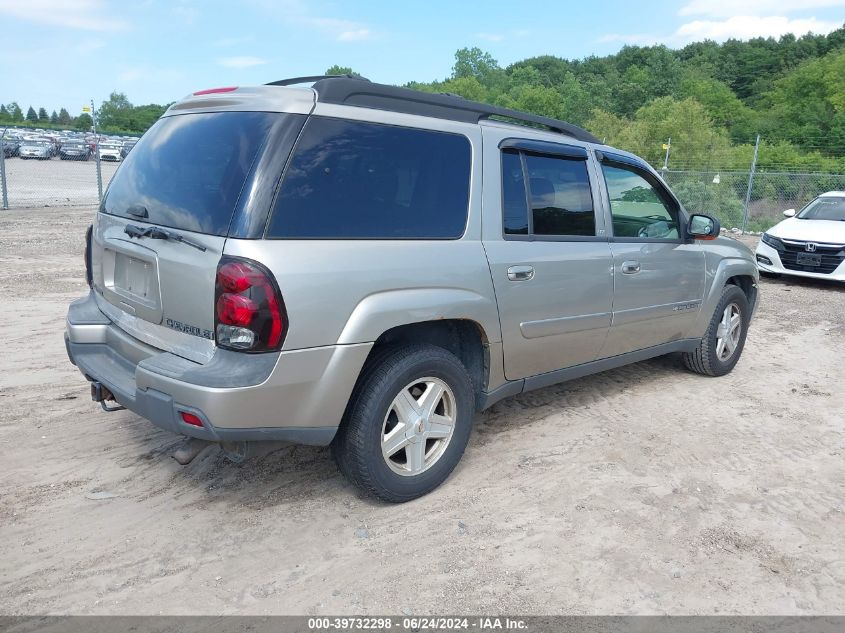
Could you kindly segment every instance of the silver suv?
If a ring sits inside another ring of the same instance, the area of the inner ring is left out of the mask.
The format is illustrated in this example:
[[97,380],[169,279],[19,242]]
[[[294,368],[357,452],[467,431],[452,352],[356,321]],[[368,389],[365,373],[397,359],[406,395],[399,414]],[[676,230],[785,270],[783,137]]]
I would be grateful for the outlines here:
[[220,443],[233,455],[242,455],[248,441],[273,440],[329,446],[342,472],[365,490],[387,501],[407,501],[430,491],[446,479],[464,453],[475,414],[505,397],[660,355],[680,352],[688,369],[711,376],[727,374],[739,360],[757,297],[758,272],[751,251],[737,241],[719,237],[719,223],[708,215],[688,215],[657,173],[638,157],[606,146],[582,129],[560,121],[443,95],[423,93],[347,77],[310,77],[256,87],[203,90],[175,103],[138,143],[115,174],[89,233],[86,257],[90,294],[69,306],[66,336],[68,354],[91,384],[93,398],[108,410],[125,407],[168,431]]

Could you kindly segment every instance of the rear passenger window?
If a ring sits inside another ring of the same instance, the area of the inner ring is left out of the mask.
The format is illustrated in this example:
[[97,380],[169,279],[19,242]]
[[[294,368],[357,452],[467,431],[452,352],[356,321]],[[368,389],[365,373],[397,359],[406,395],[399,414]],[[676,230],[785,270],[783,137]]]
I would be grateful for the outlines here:
[[504,235],[567,236],[596,236],[595,216],[586,161],[563,157],[534,154],[512,150],[505,150],[502,155],[502,182]]
[[462,135],[364,122],[312,117],[306,125],[284,177],[272,214],[267,234],[270,238],[458,239],[464,233],[468,211],[471,153],[469,140]]

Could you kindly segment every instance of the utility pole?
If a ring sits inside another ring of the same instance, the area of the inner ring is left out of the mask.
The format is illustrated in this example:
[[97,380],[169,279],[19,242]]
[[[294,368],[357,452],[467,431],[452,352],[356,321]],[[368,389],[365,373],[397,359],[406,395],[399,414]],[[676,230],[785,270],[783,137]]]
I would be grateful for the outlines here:
[[101,167],[100,152],[100,138],[97,132],[96,121],[96,116],[93,99],[91,101],[91,113],[93,132],[96,139],[96,147],[95,156],[99,202],[102,203],[103,197],[103,191]]
[[6,175],[5,166],[5,133],[8,128],[4,126],[2,133],[0,133],[0,189],[2,189],[2,209],[5,210],[9,208],[8,201],[8,196]]
[[752,163],[750,171],[744,206],[744,212],[742,228],[742,233],[746,233],[749,215],[749,208],[753,185],[753,181],[756,169],[760,139],[760,135],[757,133]]
[[667,141],[663,146],[665,152],[664,163],[661,172],[661,176],[665,179],[665,174],[668,169],[668,164],[670,155],[671,143],[671,137],[669,137]]

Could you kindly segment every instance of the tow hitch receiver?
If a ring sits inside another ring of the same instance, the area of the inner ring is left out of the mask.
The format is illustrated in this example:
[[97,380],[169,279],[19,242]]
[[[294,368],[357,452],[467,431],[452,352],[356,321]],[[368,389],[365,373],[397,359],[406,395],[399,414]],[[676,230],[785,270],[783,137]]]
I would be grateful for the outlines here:
[[108,388],[97,381],[91,381],[91,394],[92,400],[99,403],[104,411],[109,412],[124,410],[126,408],[120,405],[116,406],[109,406],[105,403],[108,401],[115,401],[115,398]]

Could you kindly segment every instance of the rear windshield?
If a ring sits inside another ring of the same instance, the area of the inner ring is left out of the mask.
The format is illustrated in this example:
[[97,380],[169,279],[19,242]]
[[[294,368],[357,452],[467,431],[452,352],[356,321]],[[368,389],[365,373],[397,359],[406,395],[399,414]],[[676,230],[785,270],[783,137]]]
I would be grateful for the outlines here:
[[226,235],[238,200],[250,174],[252,166],[272,128],[284,115],[260,112],[220,112],[179,115],[163,118],[156,122],[137,144],[118,170],[110,184],[102,206],[102,212],[137,220],[137,216],[126,213],[130,207],[144,206],[148,213],[147,222],[163,226],[216,235]]

